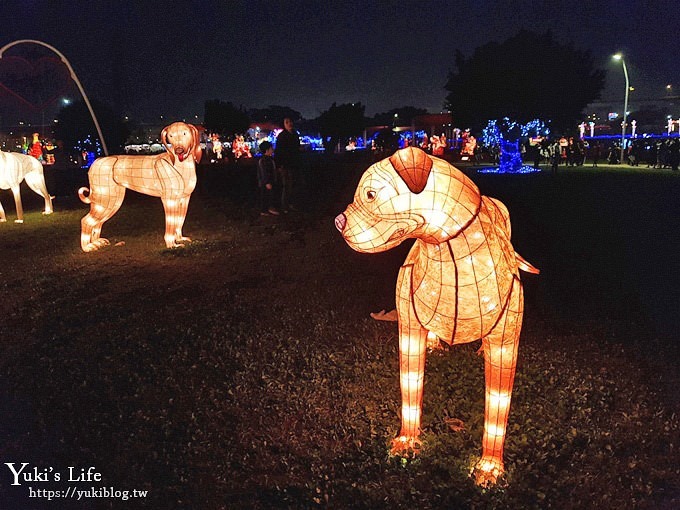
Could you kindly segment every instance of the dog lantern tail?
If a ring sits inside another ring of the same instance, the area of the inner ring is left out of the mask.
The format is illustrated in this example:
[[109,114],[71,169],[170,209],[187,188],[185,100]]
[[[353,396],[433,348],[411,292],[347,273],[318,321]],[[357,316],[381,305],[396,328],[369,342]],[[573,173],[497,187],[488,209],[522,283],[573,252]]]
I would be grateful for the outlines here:
[[81,187],[78,191],[78,195],[81,201],[86,204],[90,204],[91,202],[90,197],[89,199],[90,192],[89,188],[85,187]]

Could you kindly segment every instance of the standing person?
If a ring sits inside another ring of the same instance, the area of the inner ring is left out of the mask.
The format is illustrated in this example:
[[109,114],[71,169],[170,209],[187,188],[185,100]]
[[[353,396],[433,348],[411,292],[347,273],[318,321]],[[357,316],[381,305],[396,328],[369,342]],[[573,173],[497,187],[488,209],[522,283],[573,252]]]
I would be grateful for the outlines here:
[[668,163],[674,173],[679,170],[680,162],[680,143],[677,139],[670,141],[668,155]]
[[273,191],[276,174],[276,164],[272,156],[274,151],[272,144],[265,140],[259,146],[262,156],[258,163],[257,170],[257,176],[259,192],[259,196],[260,216],[280,215],[279,213],[273,206]]
[[562,148],[559,140],[554,140],[552,144],[550,145],[548,150],[551,166],[551,174],[556,175],[558,170],[558,166],[561,160]]
[[559,140],[559,144],[561,152],[560,156],[562,161],[565,165],[566,166],[568,161],[567,158],[567,153],[568,141],[566,137],[562,136]]
[[293,120],[288,117],[284,119],[284,128],[279,134],[276,139],[276,159],[281,185],[281,209],[285,214],[290,209],[295,209],[291,203],[295,176],[298,169],[300,150],[300,140],[298,134],[294,129]]
[[600,142],[599,141],[594,143],[593,143],[591,147],[592,164],[593,168],[598,166],[598,162],[600,158],[602,150],[602,146]]

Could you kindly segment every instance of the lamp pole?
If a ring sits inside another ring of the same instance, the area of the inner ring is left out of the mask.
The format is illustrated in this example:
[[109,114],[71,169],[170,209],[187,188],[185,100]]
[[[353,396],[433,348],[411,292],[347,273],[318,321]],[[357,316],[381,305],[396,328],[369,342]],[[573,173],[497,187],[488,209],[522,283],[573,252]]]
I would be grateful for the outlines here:
[[620,163],[623,164],[624,160],[624,156],[625,136],[627,124],[628,96],[630,87],[626,64],[622,54],[618,53],[612,57],[616,60],[620,60],[622,64],[625,80],[625,92],[624,107],[622,127],[621,145],[620,158]]
[[72,67],[64,55],[54,47],[41,41],[29,39],[22,39],[7,44],[0,49],[0,60],[2,57],[4,52],[11,47],[23,43],[31,43],[40,45],[49,49],[58,55],[61,60],[66,66],[69,71],[71,77],[77,85],[79,90],[90,113],[98,133],[99,138],[101,142],[103,151],[106,156],[108,156],[108,150],[100,127],[88,98]]

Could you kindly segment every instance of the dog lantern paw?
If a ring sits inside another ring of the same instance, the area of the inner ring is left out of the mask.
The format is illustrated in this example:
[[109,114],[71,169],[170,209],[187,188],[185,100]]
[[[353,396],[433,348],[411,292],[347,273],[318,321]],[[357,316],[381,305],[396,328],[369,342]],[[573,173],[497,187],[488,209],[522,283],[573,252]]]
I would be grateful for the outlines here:
[[413,457],[419,454],[421,447],[421,441],[416,437],[404,435],[401,435],[392,440],[392,445],[390,451],[390,455],[394,456],[409,457]]
[[503,463],[497,459],[482,457],[475,465],[471,473],[475,480],[475,483],[479,486],[484,487],[497,484],[504,471]]
[[101,238],[86,244],[82,245],[83,252],[91,252],[96,251],[105,246],[111,245],[107,238]]

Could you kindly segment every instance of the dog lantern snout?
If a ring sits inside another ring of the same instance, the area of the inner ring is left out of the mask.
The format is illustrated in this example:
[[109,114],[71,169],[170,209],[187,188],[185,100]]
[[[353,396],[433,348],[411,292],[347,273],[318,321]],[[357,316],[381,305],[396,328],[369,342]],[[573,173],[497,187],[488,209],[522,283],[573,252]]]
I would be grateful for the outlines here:
[[483,452],[473,471],[479,485],[494,483],[503,472],[503,449],[518,351],[519,338],[523,314],[523,292],[518,270],[538,273],[537,269],[516,254],[510,241],[510,223],[508,210],[500,201],[481,195],[476,185],[460,171],[441,159],[429,156],[418,148],[406,148],[368,168],[360,180],[353,202],[334,222],[347,243],[357,251],[375,253],[394,247],[407,238],[417,239],[399,272],[396,293],[399,339],[401,406],[401,430],[392,445],[392,454],[409,454],[418,450],[424,381],[425,355],[431,337],[453,345],[481,339],[485,360],[486,382]]
[[347,221],[345,216],[344,213],[340,213],[335,219],[335,225],[339,232],[343,232],[344,229],[346,225],[346,221]]

